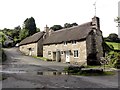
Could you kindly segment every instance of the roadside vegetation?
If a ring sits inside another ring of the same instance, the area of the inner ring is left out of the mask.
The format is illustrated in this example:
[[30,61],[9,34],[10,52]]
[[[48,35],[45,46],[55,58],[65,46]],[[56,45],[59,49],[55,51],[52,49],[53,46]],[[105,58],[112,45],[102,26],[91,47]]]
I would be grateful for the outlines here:
[[6,61],[7,58],[5,53],[4,52],[4,51],[1,47],[0,49],[0,64],[2,64],[2,62]]
[[115,50],[120,50],[120,43],[112,42],[106,42],[106,44],[110,47]]
[[115,75],[116,73],[117,72],[111,71],[105,71],[102,69],[97,69],[93,67],[90,69],[88,69],[84,67],[76,66],[78,67],[74,66],[68,66],[70,67],[65,67],[64,70],[64,72],[68,73],[68,75],[75,75],[88,76],[98,76],[111,75]]
[[110,75],[115,75],[116,73],[114,70],[116,69],[114,68],[119,69],[120,69],[120,39],[119,39],[117,34],[113,33],[108,36],[109,37],[104,38],[104,42],[103,45],[105,56],[101,58],[100,62],[101,64],[102,65],[98,65],[94,66],[96,65],[92,66],[94,65],[90,66],[91,65],[83,66],[76,66],[78,67],[74,66],[69,66],[64,68],[64,71],[68,73],[68,74],[75,75],[91,76],[95,76]]
[[32,56],[35,58],[45,61],[52,61],[49,59],[44,57],[36,56]]

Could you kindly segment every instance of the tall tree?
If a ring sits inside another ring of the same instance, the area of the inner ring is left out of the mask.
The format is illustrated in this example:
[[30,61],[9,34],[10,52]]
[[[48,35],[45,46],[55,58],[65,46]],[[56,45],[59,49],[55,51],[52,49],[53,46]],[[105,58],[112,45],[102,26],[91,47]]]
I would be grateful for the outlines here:
[[37,28],[36,25],[35,20],[32,16],[31,18],[27,18],[24,22],[23,25],[23,29],[20,30],[19,39],[22,40],[25,38],[34,34],[37,32]]
[[28,32],[29,36],[30,36],[36,33],[37,31],[35,20],[32,16],[31,18],[27,18],[24,22],[24,29],[28,30]]

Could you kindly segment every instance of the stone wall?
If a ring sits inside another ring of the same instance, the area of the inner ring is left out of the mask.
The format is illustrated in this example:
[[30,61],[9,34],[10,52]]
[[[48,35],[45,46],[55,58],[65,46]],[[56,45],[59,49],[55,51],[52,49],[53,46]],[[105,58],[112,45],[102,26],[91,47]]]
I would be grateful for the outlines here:
[[[63,51],[63,54],[60,54],[61,60],[61,62],[66,62],[66,51],[70,51],[70,63],[75,63],[76,62],[81,64],[85,62],[87,58],[86,54],[87,56],[86,49],[86,41],[77,41],[76,44],[72,44],[71,42],[68,42],[67,45],[64,45],[64,43],[58,44],[44,45],[43,48],[43,57],[45,57],[49,59],[55,60],[54,55],[55,52],[56,54],[56,51],[61,51],[59,52]],[[74,55],[74,50],[78,50],[78,58],[75,58]],[[51,55],[48,55],[48,52],[51,52]]]
[[[19,50],[26,55],[38,56],[37,55],[37,43],[30,43],[32,44],[23,45],[19,47]],[[30,48],[31,48],[31,49],[30,50]]]
[[26,55],[35,56],[43,56],[43,38],[41,38],[38,42],[34,43],[27,44],[25,45],[21,45],[19,48],[20,51]]

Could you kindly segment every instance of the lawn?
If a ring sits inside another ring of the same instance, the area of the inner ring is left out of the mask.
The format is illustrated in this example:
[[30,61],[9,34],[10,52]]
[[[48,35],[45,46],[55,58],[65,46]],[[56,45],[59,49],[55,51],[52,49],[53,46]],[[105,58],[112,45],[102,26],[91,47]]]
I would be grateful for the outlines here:
[[106,44],[111,45],[114,47],[114,50],[120,50],[120,43],[110,42],[106,42]]

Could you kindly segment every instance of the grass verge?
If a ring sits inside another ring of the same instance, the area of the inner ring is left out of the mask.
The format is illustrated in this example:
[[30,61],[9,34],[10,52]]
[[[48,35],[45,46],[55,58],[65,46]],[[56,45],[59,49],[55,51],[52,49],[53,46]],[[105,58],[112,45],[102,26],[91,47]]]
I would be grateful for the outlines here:
[[119,49],[120,43],[110,42],[105,42],[109,45],[112,45],[113,46],[115,50],[119,50],[120,48]]
[[52,61],[50,59],[43,57],[32,56],[35,58],[45,61]]
[[75,75],[88,76],[99,76],[110,75],[114,75],[117,73],[114,71],[105,71],[102,69],[96,69],[94,68],[90,69],[84,68],[82,69],[81,67],[77,67],[69,66],[70,67],[65,67],[64,70],[64,72],[68,73],[68,75]]

